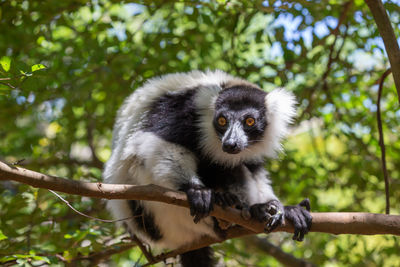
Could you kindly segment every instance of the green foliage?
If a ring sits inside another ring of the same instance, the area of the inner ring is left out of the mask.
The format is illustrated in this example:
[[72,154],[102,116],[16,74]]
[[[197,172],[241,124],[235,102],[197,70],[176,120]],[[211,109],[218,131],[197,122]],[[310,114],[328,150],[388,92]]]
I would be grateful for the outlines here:
[[[294,204],[309,196],[314,211],[352,211],[383,212],[385,207],[384,183],[381,168],[376,119],[377,80],[389,65],[384,48],[371,15],[364,1],[354,1],[349,5],[343,0],[298,1],[161,1],[123,2],[111,0],[73,1],[0,1],[0,158],[12,162],[24,159],[20,164],[42,172],[87,181],[100,181],[102,164],[109,158],[111,133],[116,111],[125,97],[151,77],[171,72],[218,68],[250,80],[269,90],[278,86],[285,86],[297,95],[299,103],[299,116],[294,133],[285,144],[286,153],[278,159],[267,162],[277,193],[285,203]],[[114,224],[94,221],[77,214],[50,192],[10,182],[1,182],[0,189],[0,262],[15,260],[20,265],[63,265],[62,261],[78,260],[81,265],[89,264],[83,258],[106,249],[112,244],[122,243],[120,230],[116,230]],[[285,251],[319,265],[396,266],[400,260],[398,236],[335,236],[311,232],[303,244],[294,243],[287,234],[280,233],[269,236],[270,241],[280,246]],[[400,184],[400,140],[400,110],[392,79],[390,75],[385,84],[382,101],[384,132],[391,186],[390,195],[392,213],[399,214]],[[235,240],[217,246],[219,254],[230,265],[277,266],[279,262],[265,254],[248,250],[243,242]],[[78,210],[98,218],[109,218],[102,200],[63,195]],[[112,256],[111,260],[123,266],[145,261],[137,248]],[[397,1],[384,1],[393,25],[400,25],[400,10]],[[399,36],[400,30],[397,26],[394,33]]]

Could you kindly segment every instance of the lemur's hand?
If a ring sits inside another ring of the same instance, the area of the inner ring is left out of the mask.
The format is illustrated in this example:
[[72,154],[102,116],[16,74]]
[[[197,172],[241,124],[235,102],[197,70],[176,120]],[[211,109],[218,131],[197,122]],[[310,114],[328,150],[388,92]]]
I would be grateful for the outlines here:
[[265,224],[265,229],[264,227],[265,232],[270,232],[283,223],[284,213],[284,208],[281,202],[277,200],[271,200],[270,202],[264,203],[255,204],[250,207],[250,211],[251,217]]
[[188,200],[190,207],[190,215],[195,217],[193,219],[196,224],[203,218],[207,217],[213,209],[214,199],[215,195],[213,190],[200,185],[194,185],[192,184],[187,187],[185,191],[187,195]]
[[285,218],[293,224],[294,228],[294,233],[293,240],[303,241],[304,235],[308,233],[311,228],[312,222],[312,217],[310,213],[310,202],[308,198],[302,200],[298,205],[292,206],[284,206],[285,214]]

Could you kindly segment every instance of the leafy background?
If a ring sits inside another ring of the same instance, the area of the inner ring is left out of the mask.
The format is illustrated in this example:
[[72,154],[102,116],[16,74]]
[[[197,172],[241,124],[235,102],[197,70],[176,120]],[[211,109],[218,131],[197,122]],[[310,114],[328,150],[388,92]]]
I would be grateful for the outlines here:
[[[359,211],[384,213],[385,197],[376,119],[377,81],[389,65],[384,47],[367,6],[362,0],[233,1],[116,1],[110,0],[32,1],[0,0],[0,159],[11,162],[22,160],[19,165],[42,172],[84,181],[101,181],[102,164],[110,157],[111,132],[116,111],[125,97],[153,76],[196,69],[220,69],[255,82],[268,91],[276,87],[283,86],[294,92],[299,100],[298,117],[292,135],[285,144],[286,153],[278,159],[267,162],[277,194],[286,204],[294,204],[309,196],[314,211]],[[29,266],[47,264],[64,266],[69,261],[103,251],[112,244],[123,243],[123,231],[110,223],[98,222],[78,215],[49,191],[9,182],[0,182],[0,261]],[[399,266],[400,238],[392,236],[359,236],[310,233],[303,243],[295,243],[289,234],[277,233],[265,237],[287,252],[314,264],[326,266]],[[396,215],[400,213],[400,153],[400,112],[393,80],[389,75],[383,92],[382,111],[390,186],[391,212]],[[263,251],[249,248],[245,240],[232,240],[216,246],[217,256],[229,266],[281,266],[278,261]],[[110,218],[101,200],[63,195],[74,207],[87,214],[101,218]],[[146,262],[137,248],[111,256],[108,265],[129,266]],[[400,37],[400,2],[384,1],[396,35]],[[89,265],[89,261],[77,260],[78,265]]]

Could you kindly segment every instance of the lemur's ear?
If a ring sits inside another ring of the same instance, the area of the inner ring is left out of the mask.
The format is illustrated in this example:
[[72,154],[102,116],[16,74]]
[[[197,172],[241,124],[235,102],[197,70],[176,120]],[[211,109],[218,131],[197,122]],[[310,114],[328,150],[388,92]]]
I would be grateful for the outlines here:
[[266,117],[270,127],[274,128],[275,134],[281,138],[285,137],[287,134],[289,126],[293,121],[293,120],[296,115],[296,106],[297,102],[293,93],[281,88],[274,90],[267,94],[265,98],[266,110]]

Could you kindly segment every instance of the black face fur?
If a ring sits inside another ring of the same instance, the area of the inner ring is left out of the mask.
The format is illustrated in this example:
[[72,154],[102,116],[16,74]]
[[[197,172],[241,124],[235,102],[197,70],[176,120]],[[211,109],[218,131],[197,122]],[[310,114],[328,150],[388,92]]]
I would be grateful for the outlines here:
[[[222,149],[226,152],[232,154],[237,154],[246,148],[256,143],[262,139],[267,123],[265,101],[266,93],[259,89],[251,87],[241,86],[235,86],[222,90],[217,99],[215,105],[215,111],[213,124],[217,133],[221,139],[222,145]],[[250,126],[245,122],[249,118],[254,119],[254,124]],[[218,122],[221,117],[225,119],[226,122],[225,126]]]

